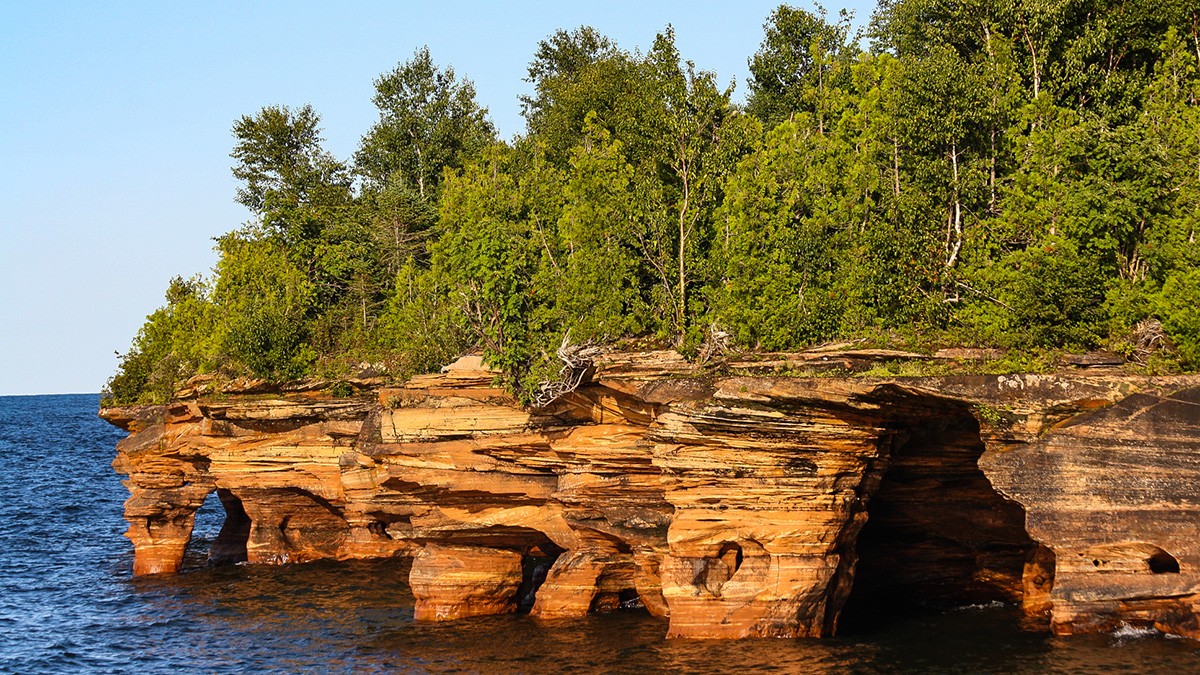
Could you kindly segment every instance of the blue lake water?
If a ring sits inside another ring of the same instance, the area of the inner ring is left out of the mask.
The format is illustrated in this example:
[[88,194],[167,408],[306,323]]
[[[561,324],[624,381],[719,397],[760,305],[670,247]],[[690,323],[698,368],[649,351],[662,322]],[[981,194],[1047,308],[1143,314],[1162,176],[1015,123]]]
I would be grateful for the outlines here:
[[109,465],[122,432],[97,419],[97,395],[0,397],[0,673],[121,672],[664,672],[1027,673],[1200,672],[1200,642],[1129,630],[1108,635],[1061,638],[1018,631],[1014,607],[973,607],[896,619],[868,634],[831,640],[688,641],[664,639],[666,622],[637,612],[596,615],[580,621],[538,623],[526,617],[490,617],[443,624],[414,623],[405,560],[278,566],[204,567],[205,554],[220,525],[221,510],[214,497],[201,511],[186,573],[138,579],[131,577],[132,547],[123,534],[122,503],[128,494]]

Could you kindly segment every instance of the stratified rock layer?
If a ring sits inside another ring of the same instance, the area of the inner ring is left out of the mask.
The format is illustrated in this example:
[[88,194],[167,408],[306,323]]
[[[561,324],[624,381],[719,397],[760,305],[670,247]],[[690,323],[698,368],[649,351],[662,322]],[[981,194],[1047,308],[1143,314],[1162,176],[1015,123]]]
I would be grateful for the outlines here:
[[363,381],[349,398],[330,398],[314,385],[275,389],[254,382],[214,394],[199,382],[169,406],[105,409],[102,416],[132,433],[119,446],[114,468],[129,476],[126,510],[137,575],[178,571],[189,541],[196,511],[215,490],[227,512],[225,525],[209,553],[213,563],[276,563],[413,555],[411,577],[418,619],[438,620],[526,611],[541,619],[562,619],[635,605],[670,619],[668,634],[682,637],[827,636],[898,605],[1020,601],[1029,623],[1065,634],[1111,629],[1124,622],[1200,638],[1200,377],[1148,378],[1082,371],[1069,374],[919,378],[778,377],[756,371],[896,356],[862,352],[783,355],[733,365],[742,376],[707,376],[670,351],[606,356],[584,386],[543,410],[526,410],[492,384],[493,376],[475,356],[393,388]]
[[1200,386],[1165,395],[1135,394],[1110,407],[1068,419],[1038,440],[1005,452],[985,455],[980,462],[998,489],[1025,506],[1029,535],[1049,548],[1033,573],[1053,577],[1053,584],[1042,604],[1054,632],[1064,634],[1108,630],[1124,622],[1200,638],[1200,465]]

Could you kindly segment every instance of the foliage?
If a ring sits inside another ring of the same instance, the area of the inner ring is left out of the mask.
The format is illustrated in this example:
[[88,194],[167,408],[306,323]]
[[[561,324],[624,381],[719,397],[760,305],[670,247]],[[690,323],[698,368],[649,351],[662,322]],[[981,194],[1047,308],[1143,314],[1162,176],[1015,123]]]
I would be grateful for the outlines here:
[[[626,60],[609,39],[588,26],[582,26],[572,31],[558,30],[540,43],[528,68],[526,81],[533,84],[536,95],[520,97],[531,132],[544,136],[550,135],[548,128],[555,124],[555,118],[572,118],[579,112],[571,109],[564,117],[565,99],[573,97],[565,91],[586,81],[586,76],[599,74],[596,63],[624,63]],[[584,97],[593,111],[602,109],[597,105],[602,97],[590,95]],[[580,125],[567,122],[566,126],[569,133],[579,131]]]
[[556,228],[559,239],[568,245],[554,255],[546,254],[553,274],[545,274],[546,282],[555,288],[555,308],[568,320],[577,339],[609,342],[621,336],[643,334],[657,323],[650,312],[650,298],[641,283],[651,273],[640,249],[638,210],[633,189],[635,169],[625,160],[622,144],[612,139],[606,130],[592,127],[584,143],[572,152],[569,178],[563,188],[563,204]]
[[454,300],[444,282],[439,276],[409,261],[396,275],[395,288],[379,320],[377,346],[393,356],[392,371],[399,376],[432,371],[449,362],[471,346],[471,340],[461,313],[461,308]]
[[1185,365],[1194,368],[1200,367],[1200,309],[1200,269],[1193,268],[1186,271],[1181,270],[1171,275],[1153,300],[1153,309],[1155,314],[1162,317],[1162,323],[1168,334],[1177,347]]
[[271,239],[247,239],[234,234],[221,238],[218,247],[222,254],[217,267],[217,282],[213,297],[223,316],[223,329],[220,333],[223,352],[257,376],[277,380],[294,378],[304,374],[316,355],[307,343],[305,319],[314,306],[315,290],[303,271],[289,261],[285,249]]
[[397,181],[424,199],[434,198],[444,170],[460,167],[465,159],[474,155],[494,140],[494,130],[486,111],[476,103],[474,85],[468,80],[458,81],[452,68],[439,69],[433,62],[427,46],[415,51],[413,58],[376,80],[374,102],[380,111],[380,119],[368,132],[355,156],[356,168],[365,179],[376,186]]
[[[645,53],[625,50],[589,26],[555,32],[537,45],[527,73],[532,92],[521,99],[528,130],[510,143],[499,142],[471,82],[434,63],[425,47],[374,82],[378,117],[348,163],[323,149],[319,115],[310,107],[267,106],[234,122],[233,172],[251,221],[217,241],[220,261],[210,278],[173,279],[164,306],[148,316],[108,387],[118,401],[165,401],[183,379],[201,372],[283,379],[321,373],[347,379],[365,365],[400,377],[433,369],[467,351],[480,351],[511,389],[529,400],[561,371],[557,352],[569,344],[654,344],[697,354],[706,335],[729,335],[734,348],[788,350],[837,340],[932,349],[949,344],[1007,347],[1007,357],[978,366],[982,373],[1050,369],[1059,350],[1110,346],[1153,371],[1200,365],[1200,11],[1186,1],[883,0],[871,21],[869,49],[850,33],[849,16],[780,6],[766,19],[762,43],[751,58],[748,103],[680,54],[668,25]],[[934,366],[883,364],[879,374],[931,373]],[[1155,325],[1153,350],[1129,336]]]
[[[1099,331],[1105,323],[1105,276],[1095,257],[1079,251],[1069,239],[1051,237],[1038,246],[1012,252],[981,272],[982,284],[991,293],[986,296],[975,296],[959,313],[960,320],[974,327],[981,342],[1019,348],[1053,345],[1074,349],[1088,349],[1097,346],[1101,338]],[[995,311],[997,306],[1007,311]]]
[[829,24],[823,8],[815,13],[781,4],[764,25],[764,39],[759,50],[750,60],[750,94],[747,106],[749,112],[761,118],[769,126],[774,126],[794,113],[805,112],[811,113],[819,131],[824,131],[829,114],[839,106],[839,101],[849,83],[849,68],[856,55],[851,43],[850,23],[852,16],[844,10],[840,11],[837,23]]
[[244,183],[237,191],[237,201],[260,217],[260,224],[293,245],[313,236],[323,224],[319,214],[311,212],[309,207],[341,202],[349,198],[350,177],[344,165],[321,148],[320,117],[310,106],[306,105],[296,110],[283,106],[267,106],[254,116],[242,116],[234,125],[233,132],[238,141],[230,155],[238,162],[233,169],[233,176]]
[[992,427],[1000,429],[1007,429],[1013,427],[1019,419],[1016,413],[1009,409],[1002,407],[995,407],[982,404],[977,404],[974,408],[977,419],[981,422]]
[[171,281],[166,294],[167,304],[148,316],[129,350],[122,356],[118,372],[110,379],[105,388],[106,397],[119,402],[160,403],[170,398],[178,381],[185,376],[210,369],[219,354],[219,347],[213,337],[218,314],[211,301],[209,288],[201,278],[184,279],[175,276]]

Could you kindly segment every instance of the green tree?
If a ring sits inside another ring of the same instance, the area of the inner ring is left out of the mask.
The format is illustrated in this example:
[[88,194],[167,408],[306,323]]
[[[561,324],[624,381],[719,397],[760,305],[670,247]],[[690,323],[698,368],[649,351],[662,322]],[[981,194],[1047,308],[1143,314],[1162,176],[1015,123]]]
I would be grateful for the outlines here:
[[948,45],[932,45],[923,57],[905,57],[901,60],[904,71],[903,85],[899,89],[898,113],[903,141],[909,150],[909,161],[918,187],[939,202],[944,216],[944,268],[954,268],[961,254],[970,215],[983,211],[977,205],[986,181],[986,165],[982,137],[986,127],[982,116],[988,101],[988,92],[977,68]]
[[634,168],[626,162],[621,143],[612,139],[606,130],[589,125],[584,144],[576,148],[572,155],[569,176],[563,191],[564,203],[557,226],[561,253],[549,256],[544,276],[555,280],[558,288],[555,307],[573,329],[572,335],[576,340],[606,342],[628,335],[640,335],[658,326],[651,313],[643,284],[647,276],[638,238],[642,224],[632,188]]
[[1165,330],[1172,339],[1182,359],[1185,366],[1193,369],[1200,368],[1200,313],[1197,309],[1200,305],[1200,268],[1193,267],[1189,269],[1180,269],[1170,275],[1164,284],[1161,291],[1154,295],[1152,308],[1155,314],[1160,317]]
[[476,104],[474,84],[469,80],[458,81],[452,67],[440,68],[433,63],[427,46],[415,51],[413,58],[376,80],[373,102],[380,111],[380,118],[365,135],[355,156],[357,169],[372,186],[382,186],[397,180],[423,198],[431,198],[436,194],[444,169],[460,168],[466,159],[475,155],[494,140],[495,132],[485,109]]
[[224,351],[234,362],[235,369],[239,366],[260,377],[276,380],[294,378],[305,374],[317,355],[308,343],[308,319],[315,306],[316,291],[305,273],[291,262],[284,247],[269,238],[249,239],[236,233],[219,238],[218,244],[221,257],[216,268],[217,278],[213,299],[223,320],[217,330]]
[[716,232],[713,214],[723,199],[723,181],[750,147],[750,138],[762,129],[735,110],[731,104],[732,87],[720,90],[713,72],[697,71],[692,62],[683,62],[675,46],[673,28],[659,34],[645,61],[659,101],[659,141],[653,160],[658,166],[658,184],[642,188],[651,205],[649,230],[653,248],[647,250],[647,258],[658,274],[665,293],[660,299],[663,315],[672,316],[675,342],[682,345],[692,325],[689,318],[705,314],[705,306],[691,293],[709,282],[712,271],[706,263]]
[[344,204],[350,198],[350,176],[345,166],[322,148],[318,114],[308,104],[296,110],[283,106],[267,106],[254,116],[243,116],[234,124],[233,132],[237,141],[231,155],[236,162],[232,174],[244,184],[237,190],[237,202],[248,208],[259,218],[260,224],[292,244],[316,237],[323,221],[313,212],[313,208]]
[[838,227],[823,217],[821,202],[822,177],[814,159],[826,150],[829,142],[813,129],[811,113],[803,113],[777,126],[768,136],[762,148],[745,159],[728,183],[726,201],[719,215],[727,231],[723,241],[726,268],[718,306],[718,318],[742,345],[769,350],[794,348],[838,333],[844,298],[833,297],[838,248],[846,243],[837,237]]
[[106,385],[106,397],[118,403],[162,403],[169,399],[182,381],[192,374],[213,369],[221,360],[219,342],[213,338],[219,315],[211,300],[209,284],[199,276],[188,279],[176,277],[171,280],[166,293],[167,304],[148,316],[129,349],[121,358],[119,369]]
[[400,176],[394,176],[388,182],[374,189],[365,191],[361,198],[365,212],[370,220],[368,239],[378,253],[380,261],[389,278],[393,278],[413,258],[427,263],[427,247],[437,221],[437,203],[421,197],[419,193],[408,186]]
[[793,113],[812,112],[820,134],[825,132],[828,119],[834,115],[843,89],[848,85],[849,67],[856,53],[851,43],[850,22],[853,16],[842,9],[836,22],[829,23],[824,9],[818,7],[815,13],[781,4],[770,16],[764,26],[765,35],[759,50],[750,60],[749,98],[746,111],[759,117],[769,129]]
[[592,114],[594,125],[602,126],[623,143],[629,161],[636,164],[636,158],[649,154],[658,140],[653,120],[657,112],[656,91],[647,78],[642,59],[623,50],[588,26],[571,32],[559,31],[541,42],[529,67],[527,80],[533,84],[535,93],[522,99],[530,139],[537,141],[550,161],[564,168],[569,162],[572,150],[584,141],[585,120]]
[[528,66],[526,81],[534,86],[534,95],[521,95],[524,114],[532,131],[544,131],[543,120],[548,108],[560,103],[562,96],[560,88],[579,79],[588,69],[598,62],[619,57],[619,51],[614,43],[591,27],[582,26],[571,31],[558,30],[546,39],[539,42],[534,58]]
[[523,189],[517,153],[505,146],[497,145],[485,152],[481,162],[469,164],[460,175],[449,176],[444,186],[439,217],[444,233],[432,248],[434,273],[446,279],[476,343],[483,347],[485,356],[491,364],[505,372],[510,386],[520,391],[527,383],[525,377],[537,355],[536,337],[542,333],[539,318],[550,299],[546,289],[535,288],[533,282],[538,270],[541,244],[531,235],[529,213],[531,205],[527,199],[531,192]]
[[462,311],[463,307],[450,287],[446,275],[420,267],[410,260],[396,273],[394,289],[379,320],[376,342],[387,353],[393,375],[403,378],[416,373],[431,372],[453,360],[474,344]]
[[[1071,349],[1091,349],[1104,337],[1107,311],[1104,305],[1108,279],[1093,254],[1080,250],[1070,239],[1050,236],[1037,245],[1010,253],[998,261],[985,272],[991,294],[986,298],[973,298],[958,314],[959,319],[972,327],[974,340],[1016,348],[1045,347],[1063,347]],[[997,312],[992,305],[996,304],[1007,311]]]

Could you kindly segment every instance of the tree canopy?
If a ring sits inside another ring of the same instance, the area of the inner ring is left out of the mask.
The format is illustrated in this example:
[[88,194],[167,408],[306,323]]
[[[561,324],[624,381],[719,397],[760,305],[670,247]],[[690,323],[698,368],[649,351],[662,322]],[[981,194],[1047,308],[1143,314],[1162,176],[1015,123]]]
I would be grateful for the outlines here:
[[707,336],[723,331],[743,350],[784,350],[849,339],[922,350],[951,345],[998,347],[1023,352],[1109,348],[1156,369],[1200,369],[1200,10],[1184,0],[988,0],[882,0],[865,35],[852,34],[850,16],[781,6],[765,19],[762,43],[751,56],[747,101],[679,53],[671,26],[664,27],[645,53],[624,49],[589,26],[557,31],[535,46],[527,77],[534,91],[522,100],[528,129],[510,142],[500,142],[470,83],[422,49],[375,81],[378,117],[350,161],[338,160],[322,147],[319,115],[310,107],[267,106],[234,122],[233,171],[252,220],[218,240],[220,262],[210,276],[172,280],[164,307],[149,316],[109,386],[117,401],[162,400],[187,376],[204,372],[282,379],[313,375],[340,377],[368,366],[401,377],[435,368],[458,354],[479,349],[512,390],[529,397],[558,369],[554,350],[565,342],[658,344],[695,355]]

